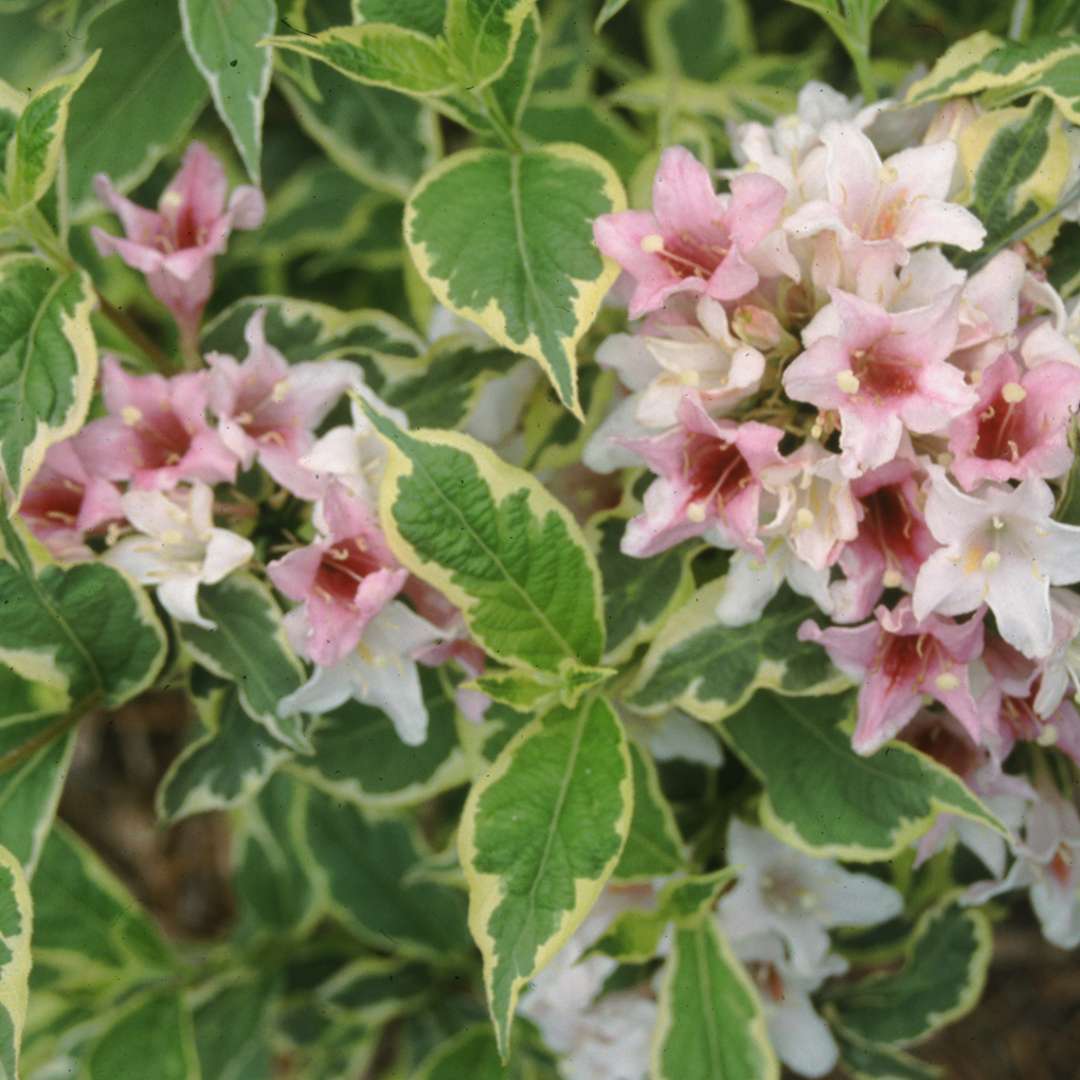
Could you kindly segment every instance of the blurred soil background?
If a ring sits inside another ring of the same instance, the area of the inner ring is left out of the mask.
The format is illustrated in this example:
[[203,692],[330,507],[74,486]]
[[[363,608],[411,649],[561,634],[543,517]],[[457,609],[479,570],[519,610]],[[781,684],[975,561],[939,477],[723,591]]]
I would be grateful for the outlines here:
[[[216,813],[200,815],[167,829],[157,824],[153,804],[154,792],[167,767],[182,748],[190,728],[189,705],[180,693],[149,694],[114,713],[85,718],[59,812],[95,849],[175,939],[206,942],[227,933],[235,910],[228,883],[229,837],[226,815]],[[916,1050],[918,1057],[941,1067],[947,1080],[1080,1080],[1080,953],[1061,951],[1044,942],[1026,902],[1020,901],[1007,921],[997,926],[994,961],[984,996],[974,1012]]]

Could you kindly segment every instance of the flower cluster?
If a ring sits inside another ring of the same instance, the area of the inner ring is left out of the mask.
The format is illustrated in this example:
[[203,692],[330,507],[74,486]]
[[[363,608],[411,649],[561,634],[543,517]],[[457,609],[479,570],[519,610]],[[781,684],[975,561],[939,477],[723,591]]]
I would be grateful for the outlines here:
[[891,738],[903,737],[930,750],[961,746],[965,779],[979,773],[991,788],[1018,740],[1053,746],[1080,763],[1080,716],[1071,698],[1080,690],[1080,601],[1067,587],[1080,581],[1080,527],[1054,519],[1060,491],[1073,459],[1069,436],[1080,399],[1080,314],[1069,315],[1035,255],[1022,244],[973,260],[986,238],[981,222],[953,198],[966,182],[955,137],[975,108],[911,120],[904,148],[881,157],[882,106],[859,110],[827,87],[810,83],[800,94],[799,114],[770,127],[749,123],[732,132],[739,168],[726,172],[727,190],[718,194],[712,174],[681,146],[665,150],[655,178],[651,210],[613,213],[595,222],[595,241],[624,271],[619,283],[635,332],[611,336],[597,352],[600,364],[616,371],[627,392],[587,446],[586,463],[597,472],[644,464],[654,476],[621,542],[624,553],[646,558],[692,537],[733,552],[717,619],[732,626],[755,621],[783,583],[816,603],[826,621],[806,620],[798,636],[821,644],[839,668],[860,683],[854,750],[871,755]]
[[[266,310],[259,308],[246,321],[244,359],[214,352],[196,356],[198,369],[170,376],[131,373],[115,355],[103,358],[100,385],[105,414],[51,449],[18,507],[25,524],[57,559],[68,562],[101,559],[155,590],[159,603],[175,620],[212,630],[216,625],[199,608],[199,590],[245,567],[257,568],[262,552],[252,540],[261,506],[245,493],[240,477],[258,468],[270,483],[270,503],[293,499],[300,526],[315,525],[310,543],[291,542],[262,568],[282,596],[296,603],[283,622],[294,651],[315,665],[311,680],[279,703],[281,714],[328,711],[352,697],[385,710],[405,743],[423,743],[428,723],[416,661],[437,665],[453,658],[474,675],[483,668],[483,655],[466,637],[460,615],[444,598],[398,565],[378,523],[377,498],[385,451],[355,400],[362,399],[406,427],[406,418],[373,396],[357,364],[335,358],[291,364],[266,338]],[[226,181],[221,163],[196,142],[162,197],[158,213],[150,213],[118,195],[105,178],[98,178],[99,192],[124,223],[126,240],[94,230],[101,253],[115,253],[145,274],[152,291],[171,308],[184,341],[197,343],[203,311],[213,284],[213,257],[223,251],[231,227],[254,227],[263,217],[262,194],[251,188],[237,188],[226,205]],[[348,392],[353,395],[353,422],[322,432],[324,421]],[[475,714],[487,703],[467,698]]]

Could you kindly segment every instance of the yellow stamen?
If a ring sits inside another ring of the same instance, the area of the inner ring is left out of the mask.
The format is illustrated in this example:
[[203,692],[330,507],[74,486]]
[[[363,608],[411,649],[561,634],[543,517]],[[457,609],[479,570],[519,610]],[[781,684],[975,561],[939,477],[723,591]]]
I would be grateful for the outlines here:
[[1015,404],[1021,402],[1026,398],[1027,394],[1026,390],[1019,384],[1015,382],[1008,382],[1002,387],[1001,394],[1003,400],[1009,404]]
[[860,382],[853,372],[849,371],[842,371],[837,373],[836,378],[836,384],[841,391],[847,394],[852,395],[858,392],[860,387]]
[[664,248],[664,241],[662,236],[657,233],[651,233],[643,237],[640,242],[641,250],[646,253],[660,253]]

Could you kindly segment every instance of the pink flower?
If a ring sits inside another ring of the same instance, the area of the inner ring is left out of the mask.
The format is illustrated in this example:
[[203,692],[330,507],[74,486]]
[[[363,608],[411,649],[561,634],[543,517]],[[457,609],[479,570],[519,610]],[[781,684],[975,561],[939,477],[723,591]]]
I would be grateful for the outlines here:
[[324,493],[326,483],[298,462],[314,445],[313,429],[321,422],[346,389],[360,381],[359,369],[344,361],[326,361],[302,363],[290,366],[281,353],[266,341],[264,329],[265,309],[255,311],[244,329],[249,352],[243,363],[228,355],[213,353],[206,357],[210,369],[208,394],[211,411],[218,417],[221,441],[239,460],[244,469],[250,468],[256,458],[276,482],[303,499],[316,500]]
[[183,374],[167,379],[160,375],[129,375],[115,358],[108,357],[103,361],[102,376],[103,395],[109,416],[90,422],[80,435],[80,449],[90,471],[111,480],[131,480],[137,488],[167,490],[183,480],[199,480],[211,485],[234,480],[238,461],[207,422],[208,374],[204,372]]
[[[703,293],[718,300],[734,300],[753,290],[758,281],[758,271],[747,258],[778,225],[787,194],[781,184],[764,175],[748,173],[732,179],[730,197],[716,194],[709,171],[683,147],[665,149],[653,185],[653,211],[628,211],[600,216],[594,224],[594,236],[601,251],[619,263],[636,284],[629,309],[632,319],[659,308],[668,296],[684,290]],[[791,259],[791,272],[798,273]]]
[[875,612],[875,621],[856,627],[833,627],[823,631],[809,619],[799,627],[798,639],[822,644],[837,667],[861,683],[858,701],[858,719],[852,746],[859,754],[871,754],[908,724],[919,713],[925,693],[941,703],[957,718],[974,741],[980,738],[981,726],[969,679],[968,664],[979,656],[983,647],[982,610],[963,624],[933,615],[919,622],[914,616],[909,599],[904,598],[892,612],[880,605]]
[[777,448],[784,433],[778,428],[755,422],[738,423],[711,419],[697,399],[687,396],[678,409],[681,426],[657,437],[626,440],[625,445],[641,456],[658,476],[644,495],[644,513],[629,522],[621,545],[626,554],[645,558],[689,538],[715,529],[723,546],[740,547],[761,556],[765,553],[757,534],[762,491],[761,473],[767,468],[784,464]]
[[950,424],[949,449],[955,458],[949,468],[963,489],[970,492],[983,480],[1005,482],[1030,477],[1056,478],[1069,470],[1073,457],[1067,438],[1071,418],[1080,404],[1080,368],[1050,360],[1025,373],[1010,354],[1004,354],[982,373],[976,406]]
[[887,463],[897,454],[904,431],[925,434],[937,431],[975,404],[976,394],[965,382],[963,371],[946,362],[957,334],[957,291],[953,290],[928,307],[893,313],[841,290],[832,290],[832,307],[824,309],[802,335],[808,347],[786,370],[782,381],[790,398],[840,413],[844,469],[850,477]]
[[903,150],[882,162],[871,140],[854,123],[833,123],[826,127],[821,137],[826,149],[825,172],[828,198],[808,201],[786,220],[785,229],[797,239],[828,231],[872,245],[891,249],[897,262],[906,260],[906,250],[928,243],[947,243],[972,251],[981,247],[986,229],[970,211],[947,201],[952,182],[957,150],[955,143],[945,142]]
[[69,560],[91,558],[93,553],[84,544],[85,535],[98,530],[107,523],[124,519],[119,490],[107,480],[89,473],[82,460],[79,436],[50,446],[40,468],[25,493],[18,510],[33,533],[56,558]]
[[120,195],[107,177],[100,173],[94,180],[99,197],[120,218],[126,236],[117,238],[96,227],[90,231],[101,255],[117,254],[130,266],[144,273],[153,294],[172,311],[188,349],[195,343],[204,307],[213,288],[213,257],[224,252],[231,229],[257,229],[265,214],[265,202],[259,189],[245,185],[236,188],[227,200],[227,182],[222,163],[202,144],[194,141],[187,149],[181,168],[160,197],[157,213],[143,208]]
[[924,520],[921,509],[915,463],[905,458],[896,459],[854,480],[851,485],[851,492],[861,506],[857,536],[844,547],[839,562],[847,580],[842,588],[849,599],[845,606],[845,621],[858,621],[868,616],[885,587],[912,589],[920,567],[937,545]]
[[393,557],[371,512],[336,483],[328,490],[323,504],[326,532],[317,542],[293,551],[266,567],[273,584],[286,596],[302,604],[284,617],[288,628],[294,624],[305,626],[305,652],[316,664],[330,667],[355,650],[368,623],[401,591],[408,575]]

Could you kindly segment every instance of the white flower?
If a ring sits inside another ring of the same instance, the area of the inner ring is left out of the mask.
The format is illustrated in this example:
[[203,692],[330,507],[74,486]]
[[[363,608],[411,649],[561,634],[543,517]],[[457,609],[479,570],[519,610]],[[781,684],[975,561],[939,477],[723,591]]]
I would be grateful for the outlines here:
[[1050,520],[1055,500],[1051,488],[1039,479],[1028,479],[1015,488],[984,484],[974,496],[963,494],[949,482],[940,466],[928,465],[932,489],[926,507],[926,522],[934,537],[945,546],[931,555],[918,574],[913,599],[915,617],[921,620],[934,611],[950,616],[970,612],[987,603],[994,614],[1002,637],[1025,655],[1037,658],[1049,655],[1054,641],[1049,586],[1070,584],[1080,580],[1080,528]]
[[[408,745],[420,745],[426,740],[428,721],[415,656],[424,649],[442,639],[444,633],[398,601],[392,601],[366,625],[358,648],[333,666],[316,668],[309,681],[279,702],[278,711],[284,717],[298,712],[321,713],[330,711],[352,698],[382,710],[389,716],[400,738]],[[286,625],[294,648],[303,653],[307,627],[299,619]]]
[[835,954],[827,954],[816,968],[807,974],[797,971],[787,958],[782,939],[771,933],[752,936],[735,943],[732,950],[745,965],[757,985],[765,1017],[769,1038],[777,1055],[786,1066],[800,1075],[811,1077],[825,1076],[835,1067],[839,1055],[837,1046],[828,1025],[815,1011],[810,996],[829,977],[847,972],[847,961]]
[[830,860],[813,858],[785,845],[765,831],[746,825],[733,817],[728,830],[727,863],[740,869],[737,885],[720,901],[719,910],[725,931],[733,941],[767,932],[779,933],[788,946],[792,969],[807,976],[819,968],[830,948],[829,927],[873,925],[893,917],[902,910],[902,899],[896,890],[868,875],[849,873]]
[[732,556],[725,582],[724,590],[716,609],[716,617],[721,624],[731,627],[747,625],[757,621],[785,581],[794,592],[812,599],[825,614],[834,613],[835,601],[830,587],[828,570],[816,570],[798,558],[785,539],[776,538],[765,545],[765,560],[760,560],[752,553],[740,550]]
[[132,490],[121,497],[121,507],[127,519],[140,534],[123,538],[104,555],[105,561],[127,573],[142,585],[155,585],[161,605],[178,621],[193,623],[207,629],[215,629],[214,623],[200,615],[197,604],[197,592],[200,584],[215,584],[249,561],[254,549],[250,541],[212,524],[213,492],[206,484],[193,483],[186,493],[175,491],[171,497],[159,491]]
[[658,718],[626,712],[622,716],[629,732],[646,746],[652,757],[658,761],[683,760],[711,767],[719,767],[723,762],[723,754],[720,741],[708,727],[680,710],[674,709]]

